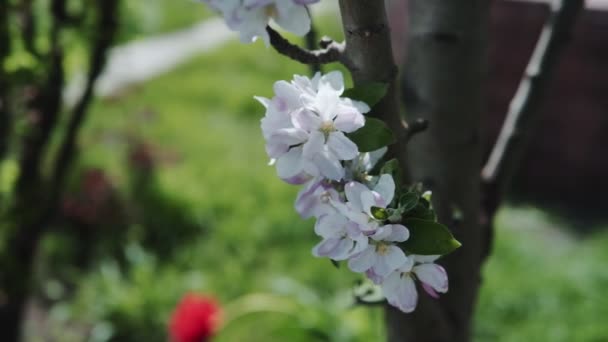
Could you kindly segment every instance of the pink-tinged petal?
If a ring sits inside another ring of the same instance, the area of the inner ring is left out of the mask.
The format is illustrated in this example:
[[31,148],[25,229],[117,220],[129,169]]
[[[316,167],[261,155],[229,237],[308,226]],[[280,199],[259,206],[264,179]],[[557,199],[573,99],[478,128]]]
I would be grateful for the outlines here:
[[426,293],[433,298],[438,299],[439,299],[439,294],[429,285],[423,282],[421,282],[421,284]]
[[293,185],[300,185],[305,183],[309,181],[312,177],[313,176],[311,176],[305,172],[302,172],[292,177],[282,179],[287,183]]
[[353,108],[340,105],[337,110],[337,114],[334,123],[335,127],[340,131],[348,133],[354,132],[364,126],[365,120],[364,116]]
[[348,259],[352,254],[354,243],[351,239],[343,237],[340,242],[332,252],[329,256],[331,259],[339,261]]
[[366,186],[362,184],[357,182],[351,181],[345,185],[345,194],[347,199],[351,204],[353,211],[359,211],[359,212],[363,211],[363,207],[361,201],[361,194],[370,190]]
[[355,272],[360,273],[364,272],[368,270],[375,264],[376,260],[375,246],[368,246],[364,251],[354,256],[349,260],[348,265],[351,270]]
[[374,284],[378,285],[382,284],[384,280],[383,277],[381,277],[374,272],[373,268],[368,270],[365,273],[369,280],[370,279]]
[[302,218],[305,219],[312,217],[314,214],[315,210],[314,210],[319,201],[319,196],[316,191],[321,188],[321,182],[315,179],[310,182],[298,192],[295,204],[295,208]]
[[293,85],[286,81],[279,81],[274,84],[274,90],[276,97],[281,99],[285,104],[284,110],[288,110],[292,108],[300,106],[300,98],[301,92]]
[[447,274],[442,266],[435,264],[429,263],[427,264],[421,264],[414,266],[413,271],[421,282],[426,284],[433,288],[436,291],[440,293],[446,293],[448,290],[448,279]]
[[401,242],[405,241],[409,238],[410,234],[408,229],[405,226],[397,224],[392,224],[394,225],[387,225],[383,227],[390,227],[390,234],[389,234],[385,237],[385,241],[397,242]]
[[409,313],[414,311],[416,307],[418,298],[417,290],[413,279],[409,276],[403,276],[401,279],[401,283],[397,292],[397,297],[393,302],[389,301],[391,305],[395,306],[405,313]]
[[322,123],[320,117],[313,112],[307,109],[303,109],[295,112],[292,116],[292,122],[295,127],[303,130],[307,132],[312,132],[318,130]]
[[373,240],[378,241],[382,241],[386,239],[392,233],[392,229],[388,226],[382,226],[377,229],[374,234],[369,237],[373,239]]
[[329,179],[338,181],[343,178],[345,173],[344,169],[338,160],[328,151],[324,149],[321,152],[314,155],[313,160],[318,169],[320,174]]
[[330,150],[341,160],[350,160],[358,156],[358,146],[349,139],[341,132],[331,132],[327,140],[327,144]]
[[312,254],[317,257],[328,257],[340,242],[341,239],[338,237],[334,237],[330,238],[324,239],[314,247],[313,246]]
[[308,140],[303,146],[303,155],[307,158],[312,158],[323,150],[324,146],[325,140],[324,134],[318,131],[313,131],[309,136]]
[[276,165],[277,171],[278,176],[283,179],[289,179],[300,174],[302,171],[302,147],[297,147],[291,149],[286,153],[277,159]]
[[383,255],[379,255],[376,262],[373,267],[375,273],[383,277],[388,275],[399,268],[407,262],[407,258],[404,253],[401,249],[395,246],[388,246],[388,251]]
[[393,199],[395,191],[395,184],[393,178],[390,174],[382,174],[379,179],[378,182],[374,188],[374,191],[378,193],[382,198],[385,201],[386,205],[390,204]]

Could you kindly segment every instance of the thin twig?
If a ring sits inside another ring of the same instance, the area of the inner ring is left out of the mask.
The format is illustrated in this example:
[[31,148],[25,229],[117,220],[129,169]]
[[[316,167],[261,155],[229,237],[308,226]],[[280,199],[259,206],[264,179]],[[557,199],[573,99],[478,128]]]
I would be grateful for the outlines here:
[[512,100],[500,133],[488,160],[482,170],[481,176],[484,187],[483,207],[484,211],[484,225],[491,225],[492,218],[499,205],[503,192],[507,187],[521,159],[532,134],[533,129],[540,113],[539,108],[546,94],[547,85],[555,72],[562,52],[568,42],[575,25],[577,16],[584,6],[584,0],[556,0],[552,5],[550,14],[544,25],[538,41],[516,93]]
[[345,44],[331,41],[332,42],[325,41],[322,49],[314,50],[307,50],[291,43],[283,37],[278,32],[268,26],[266,29],[269,35],[271,44],[277,52],[301,63],[309,65],[320,64],[326,64],[336,62],[344,62],[344,54]]

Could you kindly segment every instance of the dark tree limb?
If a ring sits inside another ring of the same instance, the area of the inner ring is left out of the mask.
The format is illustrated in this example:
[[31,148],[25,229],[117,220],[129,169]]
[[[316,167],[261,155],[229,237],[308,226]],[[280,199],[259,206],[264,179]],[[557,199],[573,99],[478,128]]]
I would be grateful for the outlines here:
[[5,1],[0,2],[0,161],[2,161],[8,148],[11,117],[10,113],[9,96],[10,88],[8,76],[2,66],[10,54],[9,25],[9,6],[6,0]]
[[326,40],[322,49],[316,50],[307,50],[291,43],[272,28],[268,27],[266,29],[269,35],[271,44],[275,50],[281,54],[301,63],[309,65],[319,64],[326,64],[336,62],[341,62],[346,64],[346,60],[344,58],[344,44]]
[[67,172],[74,158],[76,141],[79,130],[83,123],[90,104],[93,97],[95,82],[105,66],[107,52],[113,42],[118,24],[116,15],[119,0],[106,0],[100,3],[97,31],[94,34],[96,38],[91,50],[88,75],[84,91],[73,110],[68,124],[67,131],[61,144],[59,150],[53,169],[50,192],[53,197],[53,202],[59,197]]
[[[482,224],[487,227],[488,239],[491,243],[493,233],[491,222],[500,203],[504,190],[508,187],[515,172],[522,158],[533,132],[540,113],[540,107],[545,97],[547,87],[555,72],[562,52],[570,39],[578,15],[584,7],[584,0],[558,0],[553,3],[550,14],[545,23],[523,77],[511,102],[499,136],[483,169],[481,174],[484,191]],[[489,254],[492,245],[488,243],[488,248],[485,254]]]

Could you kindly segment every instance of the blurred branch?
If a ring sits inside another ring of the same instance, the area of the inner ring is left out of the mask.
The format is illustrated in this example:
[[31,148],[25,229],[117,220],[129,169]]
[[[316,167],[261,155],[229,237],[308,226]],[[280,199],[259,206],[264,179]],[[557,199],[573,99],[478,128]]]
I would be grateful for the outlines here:
[[277,52],[301,63],[310,65],[319,64],[326,64],[334,62],[341,62],[345,64],[344,54],[345,44],[335,42],[328,38],[324,38],[321,43],[322,49],[314,50],[307,50],[291,43],[283,37],[278,32],[268,26],[266,29],[269,35],[271,44]]
[[[309,14],[311,18],[311,26],[310,30],[306,35],[305,37],[306,47],[309,51],[315,49],[318,42],[318,37],[317,39],[318,34],[313,21],[312,20],[312,16],[309,11]],[[313,76],[318,72],[322,72],[322,67],[320,63],[312,63],[314,64],[310,64],[311,75],[313,75]]]
[[3,66],[6,59],[10,54],[9,25],[8,12],[9,10],[7,1],[2,1],[0,4],[0,160],[1,162],[8,148],[8,145],[11,121],[9,102],[9,81]]
[[103,70],[106,60],[106,55],[114,39],[118,25],[117,18],[117,13],[119,0],[107,0],[100,3],[99,12],[99,21],[95,32],[96,38],[93,45],[90,57],[89,68],[86,84],[84,91],[73,110],[69,121],[67,131],[61,144],[56,161],[55,160],[51,181],[51,196],[58,197],[64,182],[67,171],[74,157],[76,140],[78,132],[83,123],[89,106],[93,97],[94,85],[96,80]]
[[[555,72],[562,52],[570,38],[576,22],[576,18],[583,8],[584,0],[555,0],[551,7],[551,12],[545,23],[535,48],[516,93],[512,100],[500,133],[488,160],[482,170],[481,176],[484,187],[483,208],[485,212],[484,225],[491,225],[490,221],[498,207],[504,190],[508,186],[528,144],[540,112],[539,108],[546,94],[546,90],[550,80]],[[489,226],[490,242],[492,232]]]

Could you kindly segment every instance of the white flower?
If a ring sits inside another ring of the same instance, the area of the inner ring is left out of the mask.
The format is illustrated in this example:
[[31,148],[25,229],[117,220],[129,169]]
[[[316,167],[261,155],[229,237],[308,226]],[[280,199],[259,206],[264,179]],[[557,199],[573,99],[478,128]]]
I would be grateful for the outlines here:
[[378,229],[376,233],[369,237],[375,242],[368,245],[367,248],[360,253],[355,255],[350,259],[348,264],[349,268],[355,272],[366,272],[371,269],[375,275],[381,278],[385,277],[400,267],[408,261],[408,258],[402,250],[391,242],[401,242],[406,241],[409,237],[409,232],[403,225],[385,225]]
[[406,313],[412,312],[416,308],[418,296],[414,280],[414,277],[419,280],[427,293],[436,298],[438,297],[437,292],[444,293],[448,291],[448,283],[447,274],[442,266],[432,263],[440,256],[427,256],[411,255],[406,263],[387,277],[382,284],[383,292],[389,303]]
[[328,182],[322,179],[315,178],[305,185],[298,194],[295,204],[295,208],[302,218],[305,219],[312,217],[318,218],[323,215],[337,212],[337,211],[333,203],[341,203],[342,201],[341,197],[337,190],[331,187]]
[[328,257],[334,260],[345,260],[352,256],[364,250],[368,245],[368,237],[363,234],[359,229],[357,224],[348,220],[347,218],[336,212],[337,213],[323,215],[318,220],[315,226],[315,232],[324,239],[313,248],[313,255],[320,257]]
[[315,176],[321,176],[333,180],[341,180],[345,173],[342,161],[351,160],[358,156],[357,146],[343,134],[352,132],[362,127],[365,121],[363,113],[369,111],[369,107],[363,103],[340,97],[344,90],[344,82],[341,72],[335,71],[324,75],[318,74],[312,79],[296,75],[291,83],[283,81],[276,82],[274,86],[275,96],[271,99],[256,97],[266,108],[265,116],[261,122],[263,134],[266,141],[266,151],[271,158],[276,159],[277,172],[281,178],[291,183],[300,184]]
[[373,190],[362,184],[354,181],[349,182],[345,186],[345,194],[348,201],[347,205],[350,209],[344,214],[349,216],[350,219],[357,222],[361,225],[368,225],[368,230],[375,231],[379,226],[379,222],[374,216],[372,212],[373,207],[385,209],[393,200],[395,191],[395,184],[391,174],[382,174]]
[[354,181],[371,180],[372,178],[368,174],[378,162],[385,154],[387,151],[387,147],[383,147],[379,149],[374,151],[362,153],[359,154],[358,157],[349,162],[347,167],[345,169],[346,173],[345,175],[345,179],[350,181]]
[[252,43],[260,36],[268,46],[269,44],[269,37],[266,31],[266,26],[272,21],[282,28],[299,36],[303,36],[310,30],[311,22],[306,5],[318,2],[320,0],[200,0],[223,15],[228,26],[231,30],[239,32],[241,41],[245,43]]

